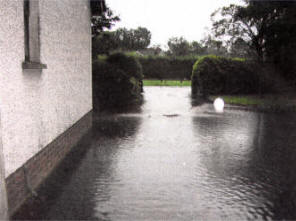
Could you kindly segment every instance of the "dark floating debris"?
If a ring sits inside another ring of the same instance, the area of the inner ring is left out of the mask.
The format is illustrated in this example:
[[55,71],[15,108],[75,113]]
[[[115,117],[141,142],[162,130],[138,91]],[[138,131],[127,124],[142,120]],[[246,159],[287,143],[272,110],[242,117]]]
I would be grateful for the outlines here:
[[163,114],[163,116],[168,117],[177,117],[181,115],[177,114]]

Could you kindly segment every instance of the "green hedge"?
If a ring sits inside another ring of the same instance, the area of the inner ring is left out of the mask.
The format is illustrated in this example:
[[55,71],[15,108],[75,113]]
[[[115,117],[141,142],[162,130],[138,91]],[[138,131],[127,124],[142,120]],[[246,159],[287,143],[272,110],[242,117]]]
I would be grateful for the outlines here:
[[247,62],[243,59],[235,58],[228,58],[210,55],[199,58],[196,62],[193,67],[191,79],[192,79],[192,94],[195,95],[199,94],[206,96],[212,94],[254,94],[269,93],[274,91],[273,84],[274,86],[274,80],[268,74],[267,69],[256,63]]
[[106,58],[100,58],[93,62],[93,99],[94,109],[99,110],[114,108],[121,108],[141,101],[142,83],[143,78],[141,65],[135,58],[131,57],[121,54],[117,53],[110,56]]
[[122,70],[123,71],[131,76],[135,77],[137,79],[142,80],[144,76],[143,75],[142,65],[141,64],[137,58],[132,56],[128,56],[122,53],[114,53],[107,57],[106,61],[111,64],[118,69]]
[[165,79],[178,80],[189,80],[191,77],[192,67],[197,58],[198,57],[172,57],[152,56],[139,56],[138,58],[143,68],[143,72],[145,80],[146,79],[157,79],[161,80]]

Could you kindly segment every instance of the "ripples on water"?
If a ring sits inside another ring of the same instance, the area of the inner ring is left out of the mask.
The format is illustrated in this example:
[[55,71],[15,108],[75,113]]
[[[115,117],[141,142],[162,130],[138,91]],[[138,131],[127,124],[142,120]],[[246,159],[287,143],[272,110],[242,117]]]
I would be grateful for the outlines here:
[[[43,203],[42,210],[36,209],[30,213],[34,218],[55,219],[137,220],[217,220],[296,219],[296,155],[295,114],[267,114],[229,110],[217,115],[211,105],[191,107],[190,88],[147,87],[145,91],[145,103],[140,112],[113,115],[95,116],[92,137],[87,146],[83,145],[86,151],[77,157],[67,159],[67,164],[75,164],[75,168],[60,174],[56,176],[45,192],[54,192],[54,199],[48,197],[47,204]],[[56,187],[59,179],[63,181],[63,185]]]

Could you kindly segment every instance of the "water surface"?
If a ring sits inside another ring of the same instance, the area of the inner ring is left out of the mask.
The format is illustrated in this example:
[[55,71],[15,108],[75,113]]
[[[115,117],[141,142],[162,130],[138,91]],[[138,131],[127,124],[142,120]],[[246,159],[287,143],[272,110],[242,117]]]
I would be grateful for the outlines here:
[[267,114],[226,109],[222,114],[215,113],[211,105],[192,107],[192,101],[190,97],[190,88],[160,87],[145,87],[145,103],[139,112],[94,116],[94,125],[91,136],[86,143],[81,144],[80,150],[68,158],[48,183],[36,202],[17,218],[58,219],[132,220],[243,220],[296,219],[296,127],[295,114]]

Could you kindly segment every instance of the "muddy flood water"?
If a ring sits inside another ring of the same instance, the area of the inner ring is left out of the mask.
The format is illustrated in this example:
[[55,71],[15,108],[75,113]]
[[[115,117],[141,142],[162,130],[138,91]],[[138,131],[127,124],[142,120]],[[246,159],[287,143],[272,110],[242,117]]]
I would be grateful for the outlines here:
[[271,114],[227,109],[222,113],[215,113],[212,105],[192,106],[189,87],[182,88],[168,87],[144,87],[145,103],[138,112],[94,116],[93,130],[65,161],[41,190],[37,198],[18,215],[16,219],[93,220],[202,220],[265,220],[296,219],[296,114]]

